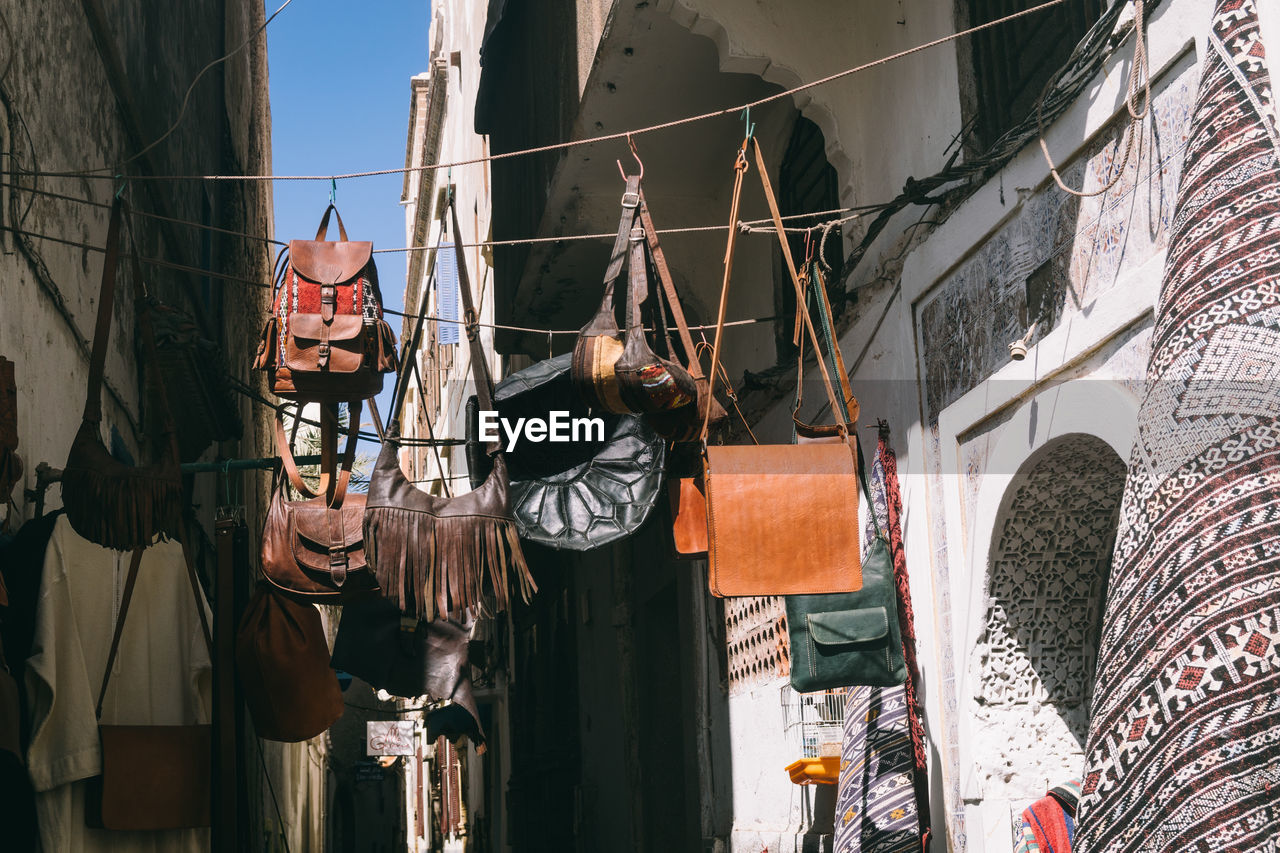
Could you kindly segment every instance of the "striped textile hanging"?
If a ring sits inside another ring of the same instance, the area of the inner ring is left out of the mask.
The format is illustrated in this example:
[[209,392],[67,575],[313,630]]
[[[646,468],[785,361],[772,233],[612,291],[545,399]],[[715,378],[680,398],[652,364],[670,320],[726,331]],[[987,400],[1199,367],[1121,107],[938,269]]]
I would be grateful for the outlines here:
[[1176,204],[1137,435],[1124,492],[1098,666],[1076,847],[1091,853],[1275,850],[1280,831],[1280,452],[1280,143],[1254,0],[1217,0],[1214,11]]

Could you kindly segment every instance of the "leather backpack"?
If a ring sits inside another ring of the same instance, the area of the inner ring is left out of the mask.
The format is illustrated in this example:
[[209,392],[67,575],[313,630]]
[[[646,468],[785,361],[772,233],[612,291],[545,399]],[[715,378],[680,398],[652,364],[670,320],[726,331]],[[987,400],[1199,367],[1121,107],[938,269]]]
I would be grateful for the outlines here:
[[[328,476],[334,467],[332,460],[322,461],[321,485],[315,492],[301,479],[279,414],[276,420],[277,449],[283,466],[275,481],[262,536],[262,570],[266,579],[280,590],[301,600],[335,604],[348,597],[374,593],[379,589],[367,561],[362,530],[366,496],[348,491],[358,432],[361,402],[350,404],[347,442],[336,478]],[[300,500],[288,500],[289,486],[304,498]]]
[[[364,521],[364,535],[370,562],[385,596],[404,610],[426,619],[483,607],[486,590],[492,590],[498,613],[507,608],[509,584],[515,583],[526,601],[536,588],[522,551],[510,508],[509,477],[504,456],[496,445],[490,452],[494,465],[486,480],[470,492],[452,497],[432,495],[414,486],[401,471],[398,457],[399,413],[407,388],[408,370],[400,371],[386,437],[370,479]],[[481,410],[494,411],[493,388],[486,355],[480,341],[456,210],[452,197],[450,201],[460,296],[464,307],[472,373]]]
[[[331,203],[326,209],[314,240],[293,240],[278,259],[272,315],[263,329],[253,367],[271,372],[271,391],[282,397],[304,401],[345,402],[371,398],[382,390],[383,374],[396,371],[395,334],[383,319],[382,302],[370,241],[349,241],[339,213]],[[330,214],[337,215],[340,241],[327,241]]]

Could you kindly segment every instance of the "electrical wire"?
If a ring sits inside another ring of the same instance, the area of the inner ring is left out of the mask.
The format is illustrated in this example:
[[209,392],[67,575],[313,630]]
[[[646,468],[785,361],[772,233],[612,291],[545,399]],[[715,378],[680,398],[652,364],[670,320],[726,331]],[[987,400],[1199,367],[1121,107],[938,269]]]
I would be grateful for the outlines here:
[[[1049,0],[1043,3],[835,73],[743,104],[630,130],[514,151],[443,163],[425,164],[419,166],[325,175],[132,175],[129,180],[168,181],[191,180],[219,181],[333,181],[441,170],[538,154],[609,141],[626,139],[686,125],[705,120],[740,113],[800,93],[946,43],[1064,4],[1069,0]],[[113,176],[89,172],[61,171],[37,173],[39,177],[110,178]]]

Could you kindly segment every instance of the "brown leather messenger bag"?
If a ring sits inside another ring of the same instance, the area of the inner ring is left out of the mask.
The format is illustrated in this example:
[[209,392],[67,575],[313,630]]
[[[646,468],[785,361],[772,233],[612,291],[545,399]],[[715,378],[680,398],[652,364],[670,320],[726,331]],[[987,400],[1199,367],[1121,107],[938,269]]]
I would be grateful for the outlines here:
[[[856,410],[856,403],[841,404],[823,359],[819,356],[820,374],[837,421],[834,429],[838,442],[780,445],[705,446],[702,484],[705,489],[710,591],[717,596],[756,596],[852,592],[862,587],[858,523],[857,440],[847,416]],[[749,140],[788,271],[794,286],[802,322],[816,353],[822,352],[806,303],[806,296],[795,266],[758,142]],[[748,167],[745,142],[737,161],[726,259],[709,382],[713,390],[719,363],[742,183]],[[702,438],[706,442],[710,418],[704,418]]]

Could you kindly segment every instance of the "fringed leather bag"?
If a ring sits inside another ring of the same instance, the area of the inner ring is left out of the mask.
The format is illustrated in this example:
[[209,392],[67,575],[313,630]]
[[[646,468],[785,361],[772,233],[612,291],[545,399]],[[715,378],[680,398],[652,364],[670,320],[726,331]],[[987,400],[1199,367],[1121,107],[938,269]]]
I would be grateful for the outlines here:
[[[676,361],[656,355],[648,343],[640,309],[648,294],[648,263],[645,229],[640,216],[641,199],[638,176],[629,176],[622,200],[622,214],[609,266],[606,271],[604,296],[596,315],[578,335],[572,363],[572,378],[581,395],[590,404],[618,414],[630,413],[663,412],[687,406],[697,398],[695,379]],[[614,313],[614,290],[625,259],[629,272],[627,294],[625,337],[619,330]]]
[[[276,264],[280,269],[272,315],[263,330],[253,367],[271,372],[272,389],[278,396],[306,401],[343,402],[371,398],[381,391],[384,373],[396,371],[395,335],[383,318],[381,297],[370,241],[349,241],[341,217],[332,203],[326,209],[314,240],[293,240]],[[341,240],[327,241],[330,214],[336,215]]]
[[[368,564],[362,532],[365,496],[348,491],[362,405],[359,401],[349,404],[347,444],[332,484],[333,459],[322,458],[320,489],[312,491],[300,477],[280,415],[276,420],[277,449],[283,465],[276,478],[262,536],[262,570],[265,578],[280,590],[301,600],[335,604],[342,599],[376,592],[378,587]],[[305,499],[290,501],[287,494],[289,485]],[[323,458],[332,454],[331,446],[322,434]]]
[[[117,199],[111,210],[89,374],[88,391],[82,420],[62,474],[62,492],[65,511],[74,530],[83,538],[116,551],[148,547],[157,536],[177,537],[181,529],[184,502],[175,429],[159,372],[152,370],[159,392],[154,396],[159,400],[166,455],[158,466],[133,467],[116,460],[100,440],[102,386],[114,303],[121,220],[124,214],[124,201]],[[138,325],[149,361],[155,362],[155,345],[146,301],[139,300]],[[135,254],[133,269],[138,284],[146,293]]]
[[[507,608],[509,584],[516,583],[525,601],[536,588],[523,555],[509,505],[509,477],[504,457],[497,447],[489,449],[494,468],[484,482],[471,492],[453,497],[434,496],[417,488],[405,478],[398,461],[399,411],[407,389],[408,372],[401,370],[386,436],[370,481],[363,527],[368,556],[384,595],[401,608],[428,619],[482,606],[487,581],[499,612]],[[493,387],[479,333],[456,211],[452,198],[450,202],[460,293],[464,307],[472,373],[481,410],[494,411]]]

